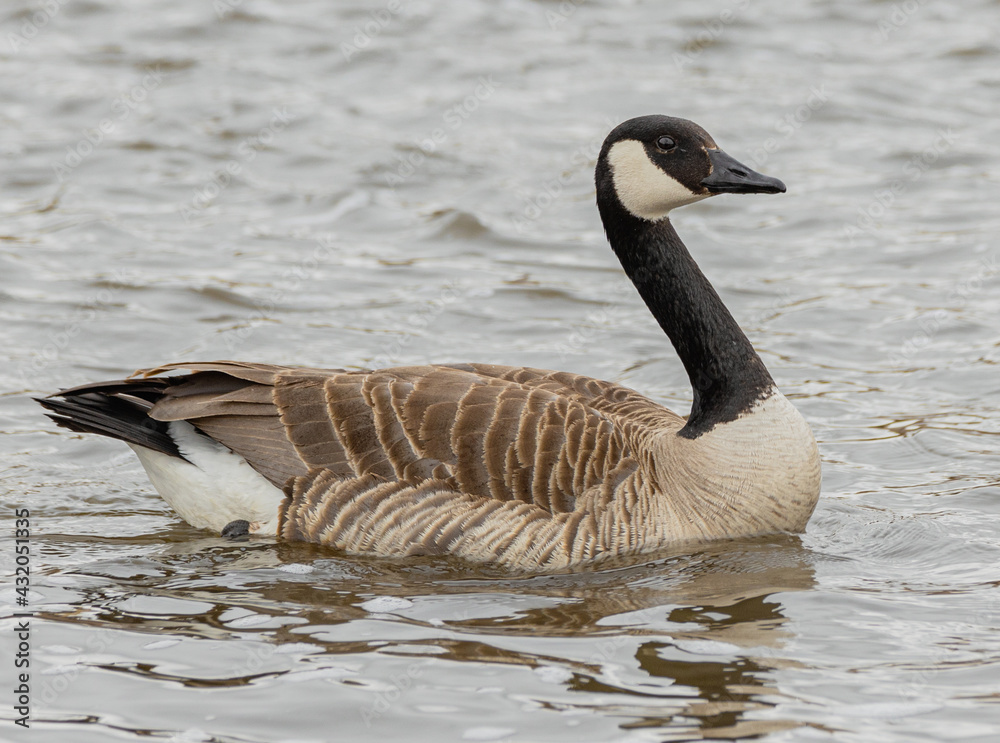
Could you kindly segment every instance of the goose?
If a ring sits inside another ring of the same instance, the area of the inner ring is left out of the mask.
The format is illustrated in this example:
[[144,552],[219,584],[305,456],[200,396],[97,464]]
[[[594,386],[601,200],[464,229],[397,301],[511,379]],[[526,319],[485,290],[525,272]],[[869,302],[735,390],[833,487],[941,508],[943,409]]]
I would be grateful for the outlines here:
[[359,371],[227,361],[173,363],[137,371],[130,378],[73,387],[38,400],[59,427],[121,439],[135,451],[156,490],[186,523],[230,537],[256,535],[328,545],[349,553],[383,556],[449,555],[517,570],[584,569],[613,557],[630,557],[683,544],[804,530],[820,495],[819,451],[807,422],[778,389],[761,359],[679,237],[668,216],[673,209],[723,193],[783,193],[782,181],[756,172],[725,153],[702,127],[685,119],[656,115],[629,119],[612,130],[600,150],[595,173],[597,205],[610,246],[682,361],[694,392],[687,419],[627,387],[573,373],[479,363],[422,365]]

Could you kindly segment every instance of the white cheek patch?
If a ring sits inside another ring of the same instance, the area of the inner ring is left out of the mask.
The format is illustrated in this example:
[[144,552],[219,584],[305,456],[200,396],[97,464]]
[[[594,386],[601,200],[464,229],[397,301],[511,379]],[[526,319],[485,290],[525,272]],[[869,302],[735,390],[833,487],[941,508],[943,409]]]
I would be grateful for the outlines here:
[[634,216],[652,221],[664,218],[672,209],[707,198],[710,194],[697,194],[663,171],[650,160],[642,143],[636,140],[622,140],[613,145],[608,154],[608,160],[611,167],[614,186],[619,199],[626,210]]

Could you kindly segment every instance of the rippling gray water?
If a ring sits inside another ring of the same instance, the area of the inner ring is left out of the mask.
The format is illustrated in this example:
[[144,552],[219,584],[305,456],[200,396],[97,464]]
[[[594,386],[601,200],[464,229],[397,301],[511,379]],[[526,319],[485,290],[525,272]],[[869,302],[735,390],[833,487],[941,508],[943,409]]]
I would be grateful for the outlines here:
[[[1,439],[5,617],[17,611],[13,571],[15,508],[31,509],[31,731],[14,725],[15,619],[3,619],[0,739],[38,741],[655,741],[715,738],[781,741],[995,741],[1000,733],[1000,459],[998,455],[1000,231],[1000,5],[996,1],[799,3],[758,0],[655,2],[317,2],[8,2],[0,11],[0,187]],[[306,545],[226,542],[184,525],[152,491],[131,452],[116,443],[54,429],[29,396],[171,360],[226,358],[347,367],[446,361],[489,361],[573,370],[623,382],[683,412],[691,400],[681,365],[607,249],[593,202],[592,169],[599,143],[614,123],[646,112],[688,116],[703,125],[728,152],[789,184],[783,197],[722,197],[678,211],[675,225],[817,435],[824,461],[824,495],[805,535],[744,541],[591,574],[517,578],[451,561],[360,559]]]

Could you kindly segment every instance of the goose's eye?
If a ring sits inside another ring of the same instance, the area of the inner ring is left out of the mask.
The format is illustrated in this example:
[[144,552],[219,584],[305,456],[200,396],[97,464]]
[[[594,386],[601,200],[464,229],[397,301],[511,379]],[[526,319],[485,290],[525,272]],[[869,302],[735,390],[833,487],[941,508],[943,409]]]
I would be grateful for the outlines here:
[[656,142],[657,147],[661,150],[669,152],[676,147],[676,142],[672,137],[663,135],[659,137]]

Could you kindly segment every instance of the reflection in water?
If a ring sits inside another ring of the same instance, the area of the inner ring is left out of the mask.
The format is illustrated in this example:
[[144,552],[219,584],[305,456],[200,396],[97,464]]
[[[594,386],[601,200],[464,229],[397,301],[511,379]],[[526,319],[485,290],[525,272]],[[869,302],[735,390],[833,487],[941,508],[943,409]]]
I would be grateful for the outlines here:
[[[348,557],[315,545],[256,542],[233,544],[214,539],[179,540],[126,566],[119,561],[90,564],[73,575],[94,585],[82,590],[77,610],[46,612],[45,619],[108,630],[127,630],[157,636],[203,641],[250,641],[256,651],[232,664],[230,673],[211,675],[180,671],[175,663],[122,660],[88,663],[93,669],[188,688],[238,688],[321,675],[327,682],[363,690],[371,684],[350,666],[357,659],[392,658],[446,670],[454,664],[527,671],[564,691],[530,694],[531,702],[568,715],[600,711],[619,720],[621,727],[659,728],[714,737],[753,734],[789,727],[789,721],[747,719],[746,714],[773,705],[777,692],[769,675],[787,637],[781,594],[810,588],[815,580],[810,555],[795,537],[783,536],[710,546],[692,555],[667,555],[650,562],[593,573],[511,577],[487,567],[437,560],[393,560]],[[500,687],[493,693],[518,694],[519,689]],[[283,656],[295,662],[276,663]]]
[[[672,682],[696,690],[700,701],[688,704],[683,714],[696,719],[705,737],[740,737],[788,728],[791,723],[782,720],[760,721],[744,720],[744,713],[773,705],[774,701],[762,702],[764,696],[772,700],[780,692],[769,685],[768,671],[773,668],[763,659],[740,655],[738,646],[728,646],[716,640],[702,640],[700,644],[685,642],[646,642],[638,650],[636,656],[641,668],[653,677],[668,679]],[[771,600],[765,595],[746,599],[729,606],[687,607],[671,611],[671,621],[695,623],[705,628],[696,634],[713,635],[712,628],[720,626],[740,628],[749,627],[763,634],[781,626],[785,621],[779,602]],[[692,657],[700,654],[723,657],[718,659]]]

